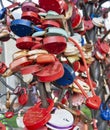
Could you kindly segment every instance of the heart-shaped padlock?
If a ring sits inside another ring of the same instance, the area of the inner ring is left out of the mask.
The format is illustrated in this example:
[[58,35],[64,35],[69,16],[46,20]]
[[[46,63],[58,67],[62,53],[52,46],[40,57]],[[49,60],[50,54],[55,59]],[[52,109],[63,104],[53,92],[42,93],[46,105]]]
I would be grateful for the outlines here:
[[101,100],[99,97],[94,95],[94,96],[87,98],[86,102],[86,106],[87,106],[92,109],[99,109],[100,108]]
[[[27,110],[23,117],[23,121],[27,129],[34,130],[35,130],[43,126],[48,122],[51,117],[51,113],[50,115],[52,109],[54,105],[54,104],[53,100],[49,99],[47,99],[47,100],[49,104],[48,108],[42,108],[41,106],[41,102],[39,102],[32,107]],[[33,120],[30,120],[31,119]]]

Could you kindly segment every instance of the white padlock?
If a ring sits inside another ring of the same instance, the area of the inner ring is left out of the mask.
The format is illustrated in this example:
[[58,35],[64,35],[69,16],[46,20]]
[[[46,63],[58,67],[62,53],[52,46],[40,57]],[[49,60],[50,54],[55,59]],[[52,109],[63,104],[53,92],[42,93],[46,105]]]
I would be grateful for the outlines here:
[[73,127],[74,119],[73,115],[68,111],[64,109],[56,109],[54,114],[51,114],[51,118],[46,125],[46,126],[52,130],[69,130]]
[[18,113],[18,117],[16,119],[17,126],[20,128],[25,128],[25,126],[23,122],[23,116],[21,116],[21,112],[23,112],[23,110],[20,110]]

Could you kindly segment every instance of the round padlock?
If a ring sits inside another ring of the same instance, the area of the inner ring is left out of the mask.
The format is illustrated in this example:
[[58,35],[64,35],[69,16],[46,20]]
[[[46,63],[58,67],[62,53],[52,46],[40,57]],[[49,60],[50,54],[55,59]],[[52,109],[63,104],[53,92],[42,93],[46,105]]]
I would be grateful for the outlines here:
[[[41,102],[39,102],[32,107],[27,110],[23,117],[23,121],[27,129],[31,130],[35,130],[40,128],[44,126],[49,120],[51,118],[51,114],[50,114],[53,108],[54,104],[53,100],[49,99],[47,99],[47,100],[49,104],[48,108],[42,108],[41,106]],[[30,120],[31,119],[33,120]]]
[[5,117],[8,118],[12,118],[14,116],[14,112],[10,111],[9,111],[5,113]]
[[21,69],[22,67],[27,66],[33,63],[33,60],[28,60],[28,58],[27,57],[23,57],[18,59],[17,59],[13,61],[9,64],[9,68],[13,71],[17,71]]
[[55,56],[52,54],[43,54],[39,55],[36,59],[36,62],[39,64],[44,64],[51,63],[55,62]]
[[50,53],[55,54],[59,54],[63,52],[66,48],[66,41],[65,37],[61,36],[49,36],[43,39],[43,48],[45,49]]
[[22,17],[22,19],[26,19],[31,21],[36,24],[39,24],[40,22],[40,18],[38,14],[32,11],[26,11],[28,12],[23,12],[22,15],[21,19]]
[[60,23],[54,20],[44,20],[42,23],[42,28],[44,28],[44,29],[48,27],[55,27],[60,28],[61,27]]
[[34,23],[29,20],[23,19],[16,19],[12,21],[11,22],[10,28],[13,33],[20,37],[31,36],[33,32],[34,33],[36,31],[41,31],[43,30],[35,25],[34,24]]
[[70,130],[72,128],[74,120],[73,115],[68,111],[64,109],[56,109],[54,114],[51,114],[51,118],[50,119],[46,125],[47,127],[53,130]]
[[58,61],[53,62],[55,63],[51,63],[48,65],[44,66],[42,70],[41,71],[34,74],[35,75],[37,76],[38,80],[38,81],[43,82],[51,82],[56,80],[62,77],[64,73],[64,69],[62,64]]
[[72,84],[75,78],[75,73],[73,69],[67,64],[64,63],[63,65],[64,69],[64,75],[60,78],[57,80],[56,79],[56,83],[60,85],[65,86]]
[[17,39],[16,42],[16,47],[19,49],[29,49],[29,50],[34,46],[38,43],[37,42],[35,38],[30,36],[25,36],[27,37],[22,37]]

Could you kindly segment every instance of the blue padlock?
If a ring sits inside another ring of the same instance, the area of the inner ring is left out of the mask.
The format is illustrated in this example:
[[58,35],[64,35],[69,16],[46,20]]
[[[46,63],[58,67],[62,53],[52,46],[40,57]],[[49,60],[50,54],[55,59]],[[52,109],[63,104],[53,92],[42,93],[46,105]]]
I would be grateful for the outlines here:
[[1,20],[5,17],[6,9],[7,8],[2,8],[0,11],[0,20]]
[[34,24],[34,23],[28,20],[22,19],[16,19],[17,20],[13,20],[11,23],[10,27],[13,33],[17,35],[18,36],[22,37],[27,36],[31,36],[34,32],[38,31],[42,31],[43,30],[35,25]]
[[100,107],[100,115],[103,120],[109,121],[110,119],[110,108],[107,104],[105,108],[104,107],[104,103],[102,103]]
[[68,64],[64,63],[63,64],[64,69],[64,73],[63,77],[59,78],[61,79],[56,80],[56,83],[59,85],[66,86],[72,84],[75,78],[75,72],[74,71]]

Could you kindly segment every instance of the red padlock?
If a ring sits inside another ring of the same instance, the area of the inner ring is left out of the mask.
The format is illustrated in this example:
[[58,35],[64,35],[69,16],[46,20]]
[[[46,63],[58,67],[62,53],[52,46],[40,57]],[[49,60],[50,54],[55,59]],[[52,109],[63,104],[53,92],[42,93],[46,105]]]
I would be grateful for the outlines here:
[[28,130],[35,130],[40,128],[46,124],[49,120],[51,118],[51,114],[50,114],[54,105],[54,103],[52,99],[47,99],[47,100],[49,104],[48,108],[42,108],[41,106],[41,102],[39,102],[32,107],[27,110],[23,117],[23,121],[25,125]]
[[36,13],[32,11],[26,11],[28,12],[23,12],[22,15],[21,19],[22,17],[22,19],[26,19],[31,21],[36,24],[39,24],[40,22],[40,16]]
[[38,64],[44,64],[51,63],[55,62],[55,56],[52,54],[41,54],[37,56],[36,61]]
[[19,93],[18,100],[19,104],[23,106],[27,104],[26,103],[28,102],[28,95],[26,89],[27,88],[21,88],[20,92]]
[[28,36],[24,36],[26,37],[21,37],[16,40],[16,47],[20,49],[28,49],[26,50],[30,49],[29,50],[35,45],[38,43],[36,39],[34,37]]
[[45,37],[43,40],[43,48],[45,49],[50,53],[55,54],[59,54],[63,52],[66,48],[67,44],[66,43],[66,38],[62,36],[47,36],[49,37]]
[[20,71],[22,75],[31,74],[36,73],[42,70],[43,68],[43,66],[36,64],[32,65],[29,65],[21,68]]
[[0,74],[2,74],[6,71],[7,67],[5,63],[4,62],[0,62]]
[[60,28],[61,26],[59,22],[54,20],[44,20],[42,23],[42,28],[44,28],[44,29],[48,27],[56,27]]
[[55,63],[50,63],[50,64],[45,66],[44,68],[43,66],[43,69],[37,73],[35,73],[36,77],[37,75],[38,81],[43,82],[51,82],[56,80],[62,77],[64,73],[64,69],[62,64],[58,61],[53,62]]
[[27,57],[24,57],[20,58],[11,62],[9,65],[9,67],[12,71],[16,72],[14,71],[19,71],[22,67],[27,66],[33,63],[33,60],[28,60],[28,58]]
[[9,111],[5,113],[5,117],[8,118],[12,118],[14,116],[14,112],[10,111]]

